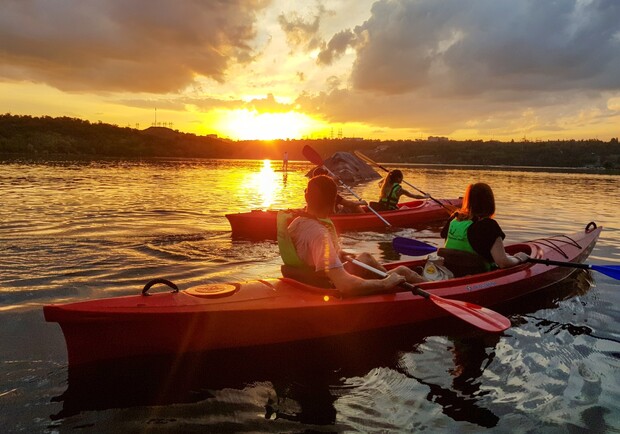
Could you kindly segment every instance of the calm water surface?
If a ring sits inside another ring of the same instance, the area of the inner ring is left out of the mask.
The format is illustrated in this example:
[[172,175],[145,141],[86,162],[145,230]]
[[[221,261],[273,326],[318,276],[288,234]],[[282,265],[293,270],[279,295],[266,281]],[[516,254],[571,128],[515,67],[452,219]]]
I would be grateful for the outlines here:
[[[232,239],[225,213],[254,209],[301,207],[308,164],[291,162],[287,176],[266,167],[263,161],[152,161],[148,162],[94,162],[2,163],[0,174],[0,432],[358,432],[477,432],[487,427],[496,432],[620,432],[620,335],[618,331],[620,282],[600,274],[578,273],[569,281],[515,305],[497,308],[511,319],[514,326],[499,337],[477,333],[449,320],[430,329],[407,329],[333,341],[218,354],[181,366],[152,359],[136,366],[114,366],[94,372],[69,372],[63,336],[58,325],[43,322],[43,304],[137,293],[148,279],[165,276],[184,288],[200,283],[232,281],[279,276],[280,262],[275,242]],[[481,171],[404,168],[406,180],[437,198],[461,196],[467,183],[485,180],[495,188],[498,210],[496,215],[510,242],[581,230],[590,220],[605,228],[589,262],[599,264],[620,264],[620,225],[618,221],[620,177],[614,176],[515,171]],[[343,234],[343,243],[347,249],[370,251],[386,261],[399,259],[388,242],[395,235],[410,236],[438,245],[439,223],[411,229]],[[357,194],[375,201],[379,187],[375,181],[355,186]]]

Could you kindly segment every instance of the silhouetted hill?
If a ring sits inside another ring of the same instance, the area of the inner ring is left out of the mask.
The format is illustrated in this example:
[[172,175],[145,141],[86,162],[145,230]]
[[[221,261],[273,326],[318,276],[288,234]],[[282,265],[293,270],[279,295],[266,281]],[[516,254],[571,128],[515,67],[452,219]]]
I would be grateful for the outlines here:
[[176,157],[195,158],[268,159],[280,160],[287,151],[290,160],[304,160],[301,150],[308,143],[326,158],[336,152],[358,150],[379,162],[488,166],[497,165],[543,167],[600,168],[615,169],[620,168],[620,146],[617,138],[604,142],[596,139],[535,142],[527,141],[522,142],[430,140],[415,140],[381,141],[344,138],[339,139],[251,141],[233,141],[212,136],[198,136],[160,127],[152,127],[142,130],[101,123],[96,123],[68,117],[36,117],[5,114],[0,116],[0,153],[6,156],[85,158],[109,157],[122,158]]

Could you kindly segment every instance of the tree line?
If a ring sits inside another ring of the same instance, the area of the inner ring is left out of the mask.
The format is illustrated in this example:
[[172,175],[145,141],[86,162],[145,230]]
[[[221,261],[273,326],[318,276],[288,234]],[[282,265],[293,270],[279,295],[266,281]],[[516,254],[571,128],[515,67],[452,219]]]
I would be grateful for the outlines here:
[[290,160],[304,160],[301,150],[308,143],[326,158],[338,151],[352,152],[357,149],[379,162],[486,166],[495,165],[537,167],[602,168],[609,170],[620,169],[620,145],[616,137],[607,142],[596,139],[579,140],[529,141],[510,142],[473,140],[460,141],[450,140],[391,140],[387,141],[344,138],[333,139],[283,140],[264,141],[254,140],[234,141],[213,136],[198,136],[161,127],[152,127],[142,130],[67,117],[39,117],[5,114],[0,116],[0,153],[5,157],[62,158],[98,158],[102,157],[127,158],[177,157],[183,158],[282,159],[286,151]]

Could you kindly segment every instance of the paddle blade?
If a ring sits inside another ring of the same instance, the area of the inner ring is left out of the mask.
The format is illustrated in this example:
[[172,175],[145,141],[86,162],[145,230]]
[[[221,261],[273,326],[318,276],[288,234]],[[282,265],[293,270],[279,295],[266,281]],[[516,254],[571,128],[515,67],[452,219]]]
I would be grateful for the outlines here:
[[613,279],[620,280],[620,266],[616,265],[605,266],[599,265],[590,265],[590,268],[601,273],[613,278]]
[[504,316],[492,310],[468,302],[457,300],[447,299],[431,294],[429,299],[438,306],[451,314],[472,325],[482,330],[490,332],[501,332],[507,329],[511,326],[510,320]]
[[[406,282],[402,282],[399,287],[404,288],[431,301],[436,305],[451,314],[482,330],[492,332],[502,332],[511,326],[509,319],[498,313],[486,308],[467,302],[456,300],[446,299],[430,293],[416,286]],[[388,276],[384,271],[377,269],[358,260],[352,258],[351,262],[382,277]]]
[[401,254],[412,256],[423,256],[435,252],[437,249],[437,247],[431,245],[417,240],[403,237],[395,237],[392,242],[393,247],[395,251]]
[[302,150],[302,153],[307,160],[318,166],[323,166],[324,162],[322,158],[318,152],[308,145],[305,145]]

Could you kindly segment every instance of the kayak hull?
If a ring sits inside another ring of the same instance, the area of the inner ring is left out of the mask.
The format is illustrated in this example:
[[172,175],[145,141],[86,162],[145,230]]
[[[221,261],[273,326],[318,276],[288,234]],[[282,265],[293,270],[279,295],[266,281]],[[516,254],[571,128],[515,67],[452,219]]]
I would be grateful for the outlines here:
[[[409,292],[342,298],[335,290],[316,288],[285,278],[203,285],[182,291],[100,299],[67,304],[48,305],[44,307],[45,320],[60,323],[67,345],[69,365],[74,366],[138,356],[169,355],[276,344],[349,334],[409,324],[430,322],[450,315],[429,300]],[[574,268],[532,264],[524,264],[517,267],[444,281],[423,283],[419,286],[436,296],[464,301],[488,307],[524,296],[558,282],[572,273]],[[525,251],[535,257],[580,263],[586,259],[597,241],[601,228],[591,228],[569,236],[559,236],[508,246],[509,252]],[[419,260],[387,264],[390,268],[400,264],[416,266]]]
[[[413,227],[417,225],[437,221],[444,221],[449,218],[451,210],[462,207],[462,199],[439,199],[444,206],[430,200],[419,200],[401,203],[398,210],[380,212],[379,214],[394,227]],[[256,239],[277,239],[277,210],[253,210],[249,212],[226,214],[234,237]],[[370,210],[364,213],[352,214],[333,214],[330,218],[339,232],[371,230],[383,230],[387,225]]]

